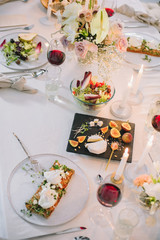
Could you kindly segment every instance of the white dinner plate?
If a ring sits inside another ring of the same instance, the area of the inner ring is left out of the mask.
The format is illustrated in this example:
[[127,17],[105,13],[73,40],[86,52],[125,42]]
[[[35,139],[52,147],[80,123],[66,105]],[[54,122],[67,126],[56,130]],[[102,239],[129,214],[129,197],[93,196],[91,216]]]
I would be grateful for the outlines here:
[[[11,69],[23,71],[21,70],[29,70],[37,68],[42,66],[47,63],[47,51],[49,44],[49,42],[43,37],[39,35],[37,35],[34,39],[34,41],[38,44],[40,41],[42,45],[42,51],[39,55],[37,60],[31,61],[21,61],[20,65],[19,65],[14,62],[13,62],[9,65],[6,64],[6,59],[4,56],[3,51],[0,50],[0,63],[6,67],[10,68]],[[6,35],[1,38],[0,39],[0,45],[6,38],[6,42],[9,42],[10,40],[11,39],[18,40],[18,35],[21,33],[19,32],[17,33],[13,33]],[[23,32],[25,35],[26,33],[25,31],[25,33]]]
[[39,163],[42,169],[48,170],[57,159],[61,164],[67,165],[66,166],[75,170],[75,172],[70,181],[67,187],[65,196],[64,194],[60,201],[55,210],[48,219],[33,213],[32,216],[28,216],[20,211],[26,208],[24,203],[31,199],[32,195],[37,191],[38,187],[44,179],[38,177],[39,175],[36,176],[30,167],[30,160],[27,158],[25,159],[14,168],[9,178],[8,183],[8,197],[11,205],[17,214],[25,220],[31,223],[42,226],[54,226],[66,223],[74,218],[81,212],[85,205],[87,201],[89,193],[89,186],[87,178],[82,170],[73,162],[65,157],[53,154],[42,154],[38,155],[32,156],[32,159],[36,159]]
[[[136,53],[130,52],[126,52],[125,54],[125,58],[124,58],[126,62],[130,63],[136,66],[141,66],[143,64],[145,68],[155,67],[160,65],[160,57],[148,56],[151,61],[149,62],[146,60],[144,60],[145,54]],[[150,42],[158,44],[160,43],[160,40],[157,39],[150,35],[149,35],[142,33],[125,33],[125,35],[127,38],[130,37],[134,37],[138,39],[143,40],[143,39]]]

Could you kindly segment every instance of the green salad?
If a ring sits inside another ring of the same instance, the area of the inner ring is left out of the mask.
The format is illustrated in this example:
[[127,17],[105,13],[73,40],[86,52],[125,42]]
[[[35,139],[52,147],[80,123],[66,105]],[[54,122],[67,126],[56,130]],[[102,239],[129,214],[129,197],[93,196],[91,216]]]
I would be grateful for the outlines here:
[[41,51],[41,42],[38,43],[38,44],[32,40],[30,41],[25,41],[25,40],[18,37],[18,41],[17,39],[10,39],[10,41],[6,42],[5,38],[4,41],[0,44],[0,48],[3,53],[6,60],[6,64],[9,65],[13,62],[15,62],[19,65],[21,62],[22,61],[32,61],[38,59],[38,56]]
[[92,73],[90,72],[85,72],[84,77],[82,81],[77,80],[76,87],[72,88],[72,94],[81,101],[88,103],[96,104],[105,102],[111,98],[111,87],[107,84],[104,82],[98,82],[96,76],[92,76]]

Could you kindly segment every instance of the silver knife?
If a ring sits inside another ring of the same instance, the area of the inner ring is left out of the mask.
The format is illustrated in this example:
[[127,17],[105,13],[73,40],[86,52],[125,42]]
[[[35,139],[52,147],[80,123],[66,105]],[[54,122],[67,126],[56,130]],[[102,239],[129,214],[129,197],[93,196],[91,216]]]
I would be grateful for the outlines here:
[[67,234],[67,233],[71,233],[79,231],[85,230],[88,228],[84,227],[74,227],[76,228],[71,228],[64,230],[48,234],[44,235],[34,236],[36,237],[31,237],[23,239],[24,240],[39,239],[45,237],[56,235]]
[[148,28],[150,26],[148,25],[132,25],[128,26],[124,26],[124,28]]

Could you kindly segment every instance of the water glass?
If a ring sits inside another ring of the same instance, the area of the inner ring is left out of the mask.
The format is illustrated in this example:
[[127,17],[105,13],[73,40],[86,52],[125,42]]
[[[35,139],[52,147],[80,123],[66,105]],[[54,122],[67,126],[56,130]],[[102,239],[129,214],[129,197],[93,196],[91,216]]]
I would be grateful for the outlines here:
[[62,85],[61,78],[60,79],[61,73],[61,69],[60,67],[51,65],[47,68],[46,77],[46,82],[45,87],[46,91],[46,95],[48,99],[48,100],[53,101],[55,100],[59,89]]
[[125,208],[121,210],[118,216],[114,233],[115,236],[114,240],[129,240],[134,228],[135,228],[139,221],[139,218],[137,213],[131,208]]

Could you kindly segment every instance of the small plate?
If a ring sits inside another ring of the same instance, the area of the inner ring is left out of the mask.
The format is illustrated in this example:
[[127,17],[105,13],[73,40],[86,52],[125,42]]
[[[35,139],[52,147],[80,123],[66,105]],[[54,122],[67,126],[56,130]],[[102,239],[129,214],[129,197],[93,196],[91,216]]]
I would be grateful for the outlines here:
[[[11,69],[18,70],[29,70],[37,68],[42,66],[48,62],[47,57],[47,51],[49,44],[49,42],[43,37],[39,35],[37,35],[34,39],[34,40],[36,43],[41,42],[42,46],[42,51],[39,55],[38,59],[34,61],[21,61],[20,65],[19,65],[14,62],[13,62],[8,66],[6,63],[6,59],[3,54],[3,51],[0,50],[0,63],[6,67]],[[2,43],[5,38],[7,43],[11,39],[18,40],[18,35],[21,33],[17,32],[19,33],[13,33],[6,35],[1,38],[0,39],[0,43]],[[25,31],[25,33],[23,32],[25,35],[26,33]]]
[[[141,66],[143,64],[145,68],[155,67],[160,65],[160,57],[156,57],[148,55],[151,60],[149,63],[147,60],[144,60],[145,55],[147,55],[148,54],[143,54],[130,52],[126,52],[125,55],[124,60],[129,63],[134,64],[136,66]],[[134,37],[141,40],[144,40],[158,44],[160,43],[160,40],[157,39],[152,36],[142,33],[125,33],[125,35],[127,38],[130,37]]]
[[[36,159],[39,163],[42,168],[48,171],[55,161],[56,160],[70,168],[74,169],[75,173],[72,178],[68,185],[66,190],[66,194],[63,196],[55,210],[47,220],[43,217],[33,213],[30,217],[20,211],[26,209],[25,202],[29,200],[36,191],[37,191],[38,187],[44,179],[35,176],[35,172],[34,172],[29,168],[30,164],[30,160],[27,158],[18,164],[13,170],[9,178],[7,192],[8,190],[8,197],[12,207],[18,215],[25,220],[31,223],[42,226],[55,226],[66,223],[74,218],[81,212],[85,205],[87,201],[89,193],[89,186],[87,178],[82,170],[73,162],[65,157],[53,154],[42,154],[38,155],[32,156],[32,159]],[[28,172],[28,168],[30,169]]]

